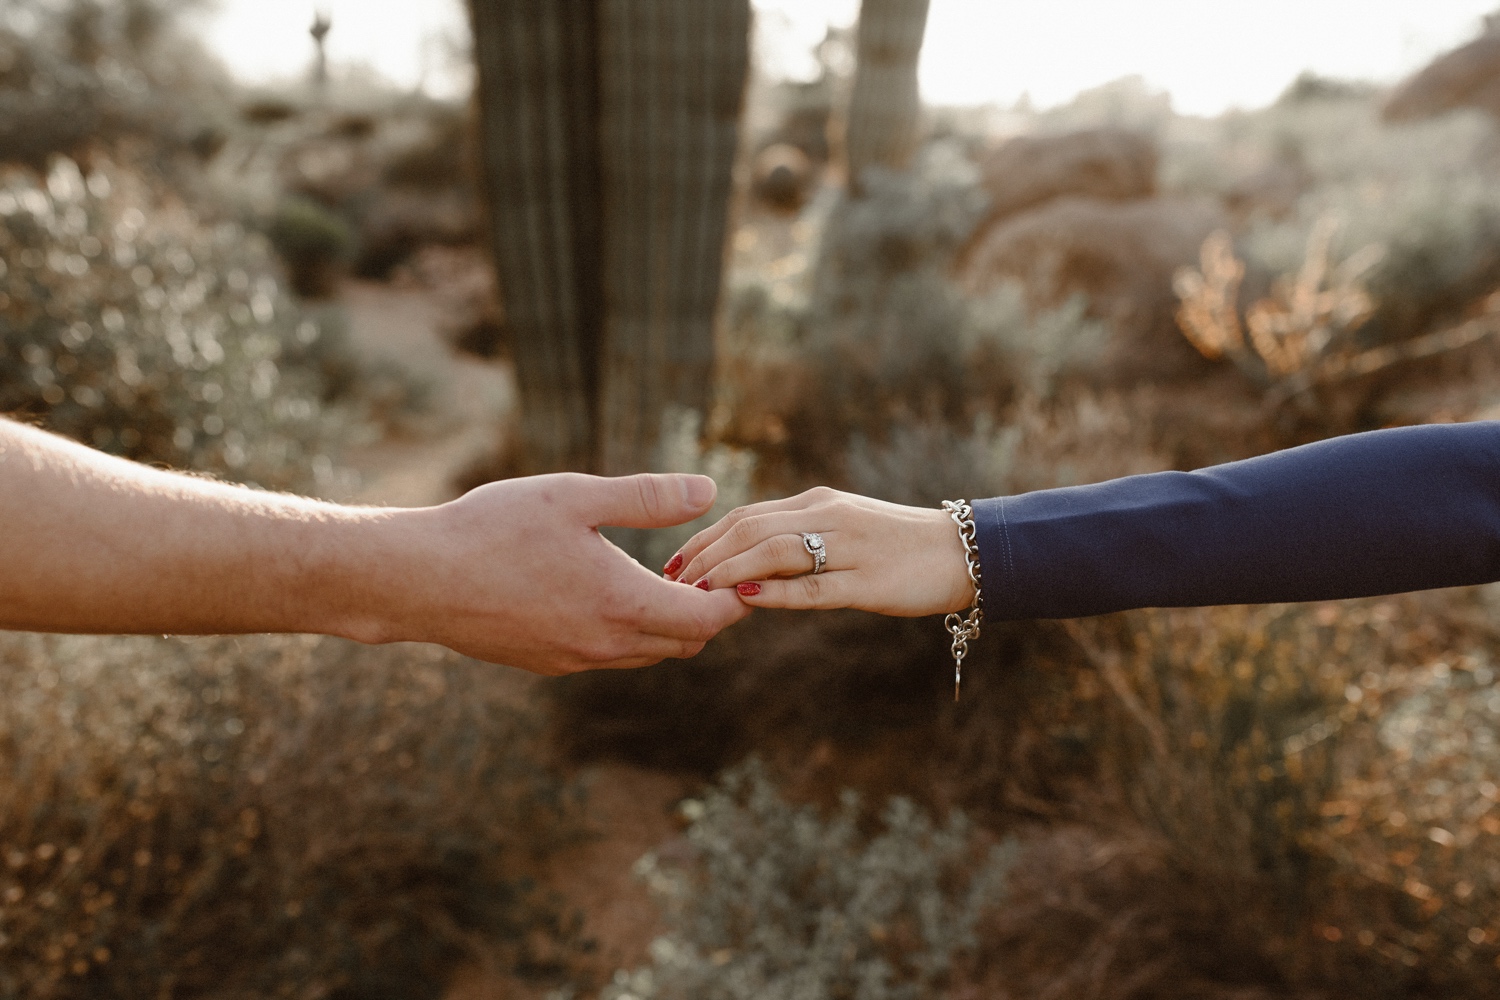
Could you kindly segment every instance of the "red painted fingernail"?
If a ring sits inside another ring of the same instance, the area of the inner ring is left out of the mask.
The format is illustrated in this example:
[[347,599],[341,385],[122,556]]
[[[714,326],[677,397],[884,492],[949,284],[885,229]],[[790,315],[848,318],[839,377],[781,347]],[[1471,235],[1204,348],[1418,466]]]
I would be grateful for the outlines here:
[[683,556],[679,553],[673,556],[663,569],[663,573],[669,576],[677,572],[683,566]]
[[706,578],[698,581],[694,586],[701,590],[708,591],[711,589],[710,584]]
[[761,584],[757,582],[744,582],[737,584],[736,588],[738,593],[743,596],[755,596],[761,593]]

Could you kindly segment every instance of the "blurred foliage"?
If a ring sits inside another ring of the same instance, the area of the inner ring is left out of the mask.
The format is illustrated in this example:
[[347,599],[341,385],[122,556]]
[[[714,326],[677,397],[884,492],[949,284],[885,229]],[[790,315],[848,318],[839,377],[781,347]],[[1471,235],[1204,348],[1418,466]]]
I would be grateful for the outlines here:
[[[1142,826],[1164,839],[1175,863],[1218,885],[1224,907],[1250,916],[1284,978],[1359,988],[1368,996],[1485,996],[1499,985],[1500,927],[1493,922],[1500,885],[1494,878],[1496,771],[1488,718],[1499,701],[1490,664],[1496,637],[1482,596],[1460,592],[1345,604],[1141,612],[1066,626],[1095,671],[1090,682],[1109,694],[1100,760],[1108,767],[1103,786],[1117,790]],[[1384,987],[1370,987],[1371,968],[1383,968]]]
[[[755,749],[796,775],[804,798],[853,772],[866,793],[903,792],[936,809],[960,804],[992,831],[1027,830],[1005,907],[985,924],[980,994],[1073,997],[1489,997],[1500,983],[1494,848],[1500,767],[1490,734],[1496,676],[1492,594],[1463,591],[1330,605],[1138,612],[1082,622],[987,625],[958,707],[942,704],[945,661],[939,623],[879,620],[856,614],[761,614],[722,637],[693,662],[624,676],[571,678],[555,688],[561,742],[572,753],[708,774]],[[1242,364],[1131,384],[1112,379],[1099,360],[1111,330],[1087,320],[1083,302],[1038,313],[1017,287],[969,298],[952,286],[952,260],[985,210],[970,158],[979,144],[945,136],[929,144],[908,176],[873,174],[867,198],[847,203],[814,192],[793,224],[812,231],[768,267],[740,267],[727,310],[719,395],[707,441],[753,457],[752,495],[779,496],[824,482],[907,503],[1018,492],[1170,468],[1192,468],[1405,419],[1470,419],[1495,412],[1496,351],[1484,344],[1500,285],[1492,124],[1467,114],[1395,129],[1380,124],[1373,90],[1306,79],[1274,107],[1209,121],[1180,118],[1137,83],[1106,88],[1028,121],[1038,131],[1121,123],[1152,131],[1163,145],[1163,191],[1221,198],[1227,221],[1182,289],[1204,346]],[[621,978],[617,992],[653,996],[678,968],[728,990],[706,970],[738,968],[744,952],[679,922],[715,893],[701,849],[668,876],[692,891],[668,904],[672,930],[645,978]]]
[[0,159],[42,168],[53,154],[77,155],[93,147],[129,136],[146,137],[150,154],[166,156],[181,150],[204,152],[212,147],[204,143],[229,86],[223,72],[199,43],[181,30],[182,15],[202,4],[197,0],[10,0],[0,12]]
[[1370,245],[1384,247],[1384,258],[1368,272],[1366,284],[1377,308],[1360,333],[1366,346],[1412,337],[1460,316],[1467,305],[1500,285],[1500,199],[1497,195],[1493,124],[1479,112],[1461,113],[1411,125],[1389,126],[1379,120],[1379,96],[1360,89],[1316,88],[1261,110],[1230,114],[1210,122],[1174,123],[1164,144],[1163,181],[1168,188],[1212,193],[1234,199],[1246,217],[1235,241],[1247,263],[1246,292],[1252,299],[1264,296],[1273,278],[1299,270],[1311,235],[1323,219],[1341,224],[1331,251],[1341,260]]
[[[835,206],[820,240],[805,297],[761,284],[742,284],[731,292],[714,432],[719,440],[757,453],[758,487],[768,493],[785,493],[828,482],[893,498],[917,499],[911,489],[879,482],[882,473],[921,453],[924,459],[898,473],[903,482],[920,483],[923,503],[944,490],[971,495],[998,479],[985,471],[987,460],[966,463],[965,458],[1008,447],[997,429],[1007,409],[1021,399],[1042,400],[1087,369],[1104,342],[1104,327],[1084,316],[1084,303],[1075,299],[1054,310],[1029,311],[1020,288],[1009,285],[986,297],[965,297],[946,276],[953,258],[984,211],[984,199],[951,147],[929,151],[912,176],[870,170],[864,197]],[[933,475],[933,463],[944,464],[954,475]]]
[[347,364],[315,315],[305,314],[281,291],[266,246],[235,225],[204,226],[185,207],[161,202],[143,183],[121,171],[101,167],[85,177],[71,161],[59,160],[42,183],[20,172],[0,184],[0,407],[106,451],[134,459],[212,472],[271,488],[309,487],[332,472],[326,450],[335,438],[336,421],[324,410],[329,378]]
[[267,236],[289,269],[292,285],[300,295],[311,298],[325,297],[335,290],[338,275],[353,255],[354,235],[347,223],[340,217],[310,198],[290,196],[282,200],[267,227]]
[[183,640],[12,635],[0,636],[0,775],[0,997],[437,997],[455,965],[480,953],[526,967],[529,946],[561,926],[529,889],[525,874],[538,856],[566,839],[569,792],[538,760],[526,719],[513,707],[493,669],[430,647],[369,648],[310,637]]
[[432,191],[472,186],[474,182],[472,163],[474,155],[473,125],[469,109],[461,105],[447,105],[433,102],[427,117],[427,127],[419,137],[395,150],[385,163],[383,169],[383,180],[392,187]]
[[975,928],[984,911],[1000,904],[1015,852],[1008,844],[982,850],[968,821],[956,811],[940,826],[909,800],[893,798],[881,813],[882,831],[869,837],[861,832],[862,808],[857,794],[846,791],[836,812],[825,819],[810,807],[793,807],[780,795],[755,760],[731,770],[700,799],[683,804],[693,861],[677,865],[651,853],[635,869],[664,904],[670,930],[651,944],[652,966],[619,975],[601,995],[606,1000],[745,1000],[771,998],[790,1000],[909,1000],[936,995],[950,982],[960,956],[978,946]]

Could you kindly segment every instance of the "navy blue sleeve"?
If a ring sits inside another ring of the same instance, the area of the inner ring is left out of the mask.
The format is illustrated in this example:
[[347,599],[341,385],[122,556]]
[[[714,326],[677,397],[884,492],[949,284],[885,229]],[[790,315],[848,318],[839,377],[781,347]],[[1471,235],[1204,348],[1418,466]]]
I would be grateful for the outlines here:
[[1405,427],[1346,436],[1193,472],[1166,472],[974,502],[986,616],[1003,620],[1080,617],[1142,607],[1178,607],[1339,599],[1490,582],[1500,579],[1500,422]]

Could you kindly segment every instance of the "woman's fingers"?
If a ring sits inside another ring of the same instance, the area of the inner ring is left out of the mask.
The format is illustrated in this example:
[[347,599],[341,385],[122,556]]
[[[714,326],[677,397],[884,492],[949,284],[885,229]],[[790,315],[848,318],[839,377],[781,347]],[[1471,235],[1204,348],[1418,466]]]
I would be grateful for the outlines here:
[[746,552],[779,536],[791,536],[791,542],[778,542],[779,546],[787,547],[783,553],[787,566],[781,573],[786,574],[811,571],[814,567],[813,556],[804,547],[801,536],[805,532],[827,533],[842,527],[830,511],[822,508],[753,514],[739,520],[680,569],[678,579],[687,583],[694,583],[707,577],[712,569],[731,557]]
[[741,582],[736,588],[741,600],[753,607],[796,609],[829,609],[853,606],[857,602],[857,571],[846,570],[792,578]]
[[[800,534],[783,533],[771,535],[747,550],[732,555],[708,567],[700,578],[709,584],[704,589],[715,590],[731,587],[743,581],[795,576],[811,572],[814,567],[813,557],[806,549]],[[825,548],[830,554],[838,550],[843,558],[836,563],[829,557],[822,572],[854,567],[855,561],[839,542],[848,535],[835,532],[825,532]]]
[[662,569],[667,578],[692,583],[696,579],[683,572],[701,552],[723,536],[742,520],[775,512],[801,510],[835,496],[838,492],[826,487],[818,487],[793,497],[749,505],[735,509],[714,524],[697,533]]

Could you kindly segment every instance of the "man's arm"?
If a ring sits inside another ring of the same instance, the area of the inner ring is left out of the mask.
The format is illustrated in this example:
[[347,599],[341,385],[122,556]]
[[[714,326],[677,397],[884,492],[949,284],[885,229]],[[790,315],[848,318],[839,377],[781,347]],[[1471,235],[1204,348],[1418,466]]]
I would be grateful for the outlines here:
[[630,559],[595,530],[600,524],[655,528],[683,522],[706,512],[715,495],[711,479],[688,476],[637,476],[612,479],[566,474],[511,480],[482,487],[447,505],[413,509],[357,508],[256,491],[139,466],[31,428],[0,419],[0,628],[61,632],[215,634],[312,631],[370,642],[433,641],[480,658],[550,674],[597,667],[630,667],[694,654],[719,630],[749,612],[731,593],[710,594],[665,582]]

